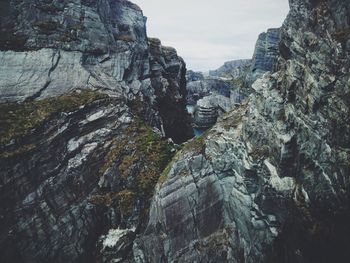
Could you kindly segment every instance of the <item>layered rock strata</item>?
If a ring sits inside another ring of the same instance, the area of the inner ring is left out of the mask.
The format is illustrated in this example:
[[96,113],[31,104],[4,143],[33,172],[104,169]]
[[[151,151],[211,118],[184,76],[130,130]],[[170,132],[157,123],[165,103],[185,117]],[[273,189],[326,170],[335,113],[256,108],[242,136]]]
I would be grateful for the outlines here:
[[172,164],[166,170],[166,177],[158,184],[152,203],[147,230],[134,243],[133,249],[135,262],[345,262],[349,261],[350,179],[350,142],[349,138],[350,100],[350,67],[349,2],[337,0],[324,1],[310,0],[290,0],[291,10],[281,30],[277,70],[257,80],[253,85],[253,92],[242,105],[222,117],[214,127],[203,136],[191,141],[174,159]]
[[[150,201],[155,186],[161,173],[176,150],[176,146],[164,137],[172,137],[173,141],[181,142],[191,136],[191,128],[185,112],[185,64],[174,49],[162,47],[160,42],[148,39],[145,24],[146,20],[139,7],[125,0],[77,1],[26,1],[8,0],[1,4],[0,13],[0,186],[0,262],[108,262],[112,256],[124,261],[131,258],[131,247],[136,234],[143,231],[147,220]],[[99,242],[101,235],[109,237],[109,229],[131,229],[122,238],[124,242],[114,254],[110,249],[111,241],[104,245]],[[174,127],[182,131],[174,134]]]
[[255,49],[250,69],[250,74],[248,74],[247,79],[248,83],[251,85],[254,81],[260,77],[265,73],[269,71],[274,71],[276,70],[278,55],[279,57],[279,45],[281,38],[281,28],[275,28],[273,29],[268,29],[267,31],[260,34],[256,43]]

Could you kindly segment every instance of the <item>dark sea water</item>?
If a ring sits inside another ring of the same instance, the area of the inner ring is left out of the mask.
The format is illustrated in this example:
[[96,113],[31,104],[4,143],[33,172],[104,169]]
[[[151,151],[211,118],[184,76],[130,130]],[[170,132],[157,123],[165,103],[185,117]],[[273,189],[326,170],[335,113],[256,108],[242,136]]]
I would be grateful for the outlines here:
[[[197,137],[201,136],[205,131],[206,130],[195,128],[193,128],[194,135]],[[193,105],[186,105],[187,112],[190,114],[194,114],[194,110],[195,106]]]

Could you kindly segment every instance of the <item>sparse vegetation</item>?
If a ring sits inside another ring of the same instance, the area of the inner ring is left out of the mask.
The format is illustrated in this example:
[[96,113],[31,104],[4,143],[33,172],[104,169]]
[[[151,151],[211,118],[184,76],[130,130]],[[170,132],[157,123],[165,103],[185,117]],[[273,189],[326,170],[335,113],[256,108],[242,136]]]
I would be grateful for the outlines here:
[[5,145],[9,143],[10,141],[26,134],[32,129],[38,126],[53,114],[59,112],[71,111],[78,108],[83,105],[88,104],[98,99],[104,98],[107,96],[94,91],[83,91],[79,93],[75,92],[57,97],[36,101],[20,103],[6,103],[0,104],[0,125],[2,128],[0,132],[0,144]]
[[36,148],[37,147],[33,144],[30,144],[22,146],[14,151],[9,152],[7,151],[0,153],[0,158],[7,158],[20,154],[28,152]]
[[350,37],[350,28],[345,29],[339,30],[333,33],[332,35],[335,40],[339,42],[343,42],[348,40]]
[[249,154],[256,160],[260,159],[264,159],[270,156],[271,152],[271,150],[269,146],[268,145],[264,145],[261,147],[257,148],[253,148],[253,149]]
[[133,209],[135,205],[136,197],[137,197],[135,193],[133,191],[127,190],[123,190],[117,194],[117,197],[119,202],[119,206],[121,213],[125,215],[127,214],[131,214]]
[[[129,136],[123,140],[116,140],[111,142],[111,147],[109,152],[105,158],[105,163],[100,169],[100,175],[103,175],[110,167],[114,167],[119,172],[114,176],[120,176],[120,179],[125,181],[125,189],[108,194],[104,194],[105,198],[99,198],[97,204],[108,206],[112,204],[119,204],[120,211],[124,215],[128,215],[132,213],[136,200],[142,200],[148,203],[153,194],[154,189],[162,172],[175,154],[175,150],[176,146],[168,142],[166,138],[163,138],[148,125],[140,120],[136,120],[126,128],[125,133]],[[108,198],[113,196],[113,201]]]
[[117,37],[116,36],[116,40],[118,40],[126,42],[134,42],[136,41],[135,37],[134,37],[130,35],[121,35]]

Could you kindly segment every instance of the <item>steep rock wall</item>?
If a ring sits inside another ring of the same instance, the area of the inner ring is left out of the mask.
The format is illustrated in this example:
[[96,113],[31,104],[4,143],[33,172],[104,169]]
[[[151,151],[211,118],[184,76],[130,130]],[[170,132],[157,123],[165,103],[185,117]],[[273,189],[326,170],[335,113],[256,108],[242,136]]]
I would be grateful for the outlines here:
[[277,71],[257,80],[253,85],[253,92],[242,105],[226,115],[205,135],[189,143],[174,159],[172,165],[167,168],[165,177],[158,185],[152,204],[149,224],[144,234],[137,239],[134,245],[134,258],[136,262],[302,262],[347,262],[349,258],[350,209],[349,204],[350,183],[349,114],[350,49],[349,22],[350,2],[337,0],[325,1],[306,1],[290,0],[291,10],[282,28]]
[[[191,136],[183,101],[186,96],[185,83],[185,64],[174,49],[157,47],[162,50],[158,57],[164,62],[159,70],[154,59],[154,47],[150,44],[146,34],[145,19],[139,7],[125,0],[107,1],[24,1],[8,0],[1,4],[0,14],[0,168],[0,262],[91,262],[108,260],[108,252],[96,245],[100,236],[112,229],[125,228],[132,229],[130,236],[131,244],[137,233],[143,230],[147,221],[150,199],[159,176],[176,150],[176,146],[165,138],[173,136],[174,141],[181,142]],[[124,260],[130,257],[130,243],[123,248],[113,254]],[[160,103],[165,100],[173,106],[165,110]],[[171,130],[175,127],[183,132],[176,134]]]

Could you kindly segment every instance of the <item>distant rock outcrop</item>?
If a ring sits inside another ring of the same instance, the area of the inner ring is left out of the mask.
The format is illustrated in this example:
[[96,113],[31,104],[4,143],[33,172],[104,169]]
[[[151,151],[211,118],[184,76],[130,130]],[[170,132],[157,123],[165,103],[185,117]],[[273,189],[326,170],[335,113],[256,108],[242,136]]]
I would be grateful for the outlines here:
[[215,77],[223,77],[234,78],[238,78],[245,74],[251,65],[252,61],[251,59],[243,59],[239,60],[236,60],[225,62],[224,65],[219,68],[218,69],[209,71],[209,75]]
[[252,61],[250,70],[251,72],[248,76],[247,80],[251,84],[260,77],[266,72],[275,70],[277,65],[277,61],[279,54],[279,45],[281,38],[281,28],[276,28],[274,29],[269,29],[265,32],[260,34],[256,43],[255,49]]
[[187,83],[195,81],[203,80],[204,78],[204,74],[200,72],[195,72],[191,70],[187,70],[186,75],[186,79]]

